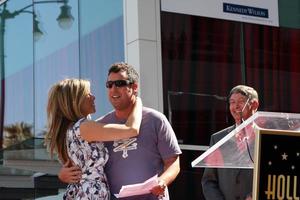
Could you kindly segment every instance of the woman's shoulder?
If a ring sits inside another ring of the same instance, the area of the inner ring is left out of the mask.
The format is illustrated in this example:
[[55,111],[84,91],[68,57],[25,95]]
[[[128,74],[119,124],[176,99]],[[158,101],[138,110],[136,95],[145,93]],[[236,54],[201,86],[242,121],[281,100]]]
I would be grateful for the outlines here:
[[74,135],[77,138],[81,138],[81,132],[80,128],[82,123],[84,122],[93,121],[86,118],[82,118],[80,119],[76,122],[69,128],[67,133],[67,137],[72,138],[74,139]]
[[74,123],[73,128],[78,128],[82,122],[87,121],[87,119],[86,118],[82,118],[80,119],[76,122]]

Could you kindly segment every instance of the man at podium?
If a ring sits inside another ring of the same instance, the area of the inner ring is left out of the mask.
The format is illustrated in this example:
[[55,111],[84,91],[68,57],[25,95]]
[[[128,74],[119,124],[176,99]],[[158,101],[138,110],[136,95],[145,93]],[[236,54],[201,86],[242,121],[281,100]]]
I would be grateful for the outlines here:
[[[252,169],[238,169],[210,168],[206,168],[203,175],[201,183],[202,183],[203,194],[207,200],[251,200],[253,173]],[[233,130],[238,126],[245,120],[252,116],[257,110],[259,106],[259,100],[257,91],[251,87],[243,85],[240,85],[233,87],[228,96],[230,112],[235,121],[235,124],[216,133],[211,136],[210,147],[216,143]]]

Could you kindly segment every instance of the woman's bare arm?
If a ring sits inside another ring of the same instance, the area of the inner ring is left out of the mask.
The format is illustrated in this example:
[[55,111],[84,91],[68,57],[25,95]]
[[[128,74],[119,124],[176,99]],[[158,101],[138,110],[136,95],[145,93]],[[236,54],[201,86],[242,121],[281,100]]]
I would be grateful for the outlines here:
[[88,121],[81,123],[80,127],[81,137],[89,142],[94,141],[111,141],[119,139],[123,139],[133,137],[138,135],[139,133],[139,129],[141,124],[142,116],[142,104],[141,100],[138,96],[137,98],[132,111],[127,120],[125,124],[104,124],[92,121]]

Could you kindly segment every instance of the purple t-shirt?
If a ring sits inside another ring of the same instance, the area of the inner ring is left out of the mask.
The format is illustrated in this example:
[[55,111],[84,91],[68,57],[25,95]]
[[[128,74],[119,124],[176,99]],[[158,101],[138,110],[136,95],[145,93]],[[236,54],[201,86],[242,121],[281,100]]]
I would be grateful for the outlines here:
[[[156,174],[160,175],[163,170],[163,160],[182,153],[177,141],[176,136],[171,126],[165,116],[161,113],[153,109],[144,107],[143,110],[143,116],[140,130],[140,134],[136,137],[128,139],[111,142],[106,142],[105,144],[109,152],[109,159],[105,167],[105,171],[110,185],[111,194],[117,194],[123,185],[133,184],[143,182]],[[117,123],[122,124],[126,122],[126,120],[120,120],[116,119],[115,112],[112,112],[97,120],[103,123]],[[130,198],[121,198],[123,199],[155,200],[158,198],[151,194],[150,194],[148,195],[143,195]],[[164,200],[169,200],[167,196]]]

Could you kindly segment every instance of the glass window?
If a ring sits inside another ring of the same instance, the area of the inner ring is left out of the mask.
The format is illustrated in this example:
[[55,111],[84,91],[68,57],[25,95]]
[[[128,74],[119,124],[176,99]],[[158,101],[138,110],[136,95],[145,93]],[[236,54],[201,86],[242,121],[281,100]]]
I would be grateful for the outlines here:
[[89,79],[92,83],[92,92],[96,95],[97,111],[95,118],[100,116],[112,109],[106,97],[106,90],[105,85],[108,67],[113,63],[124,60],[123,1],[119,0],[114,1],[96,0],[85,1],[69,0],[56,1],[38,0],[25,0],[23,1],[8,1],[0,6],[1,22],[0,42],[1,48],[1,68],[0,72],[1,82],[0,89],[1,95],[0,102],[1,119],[0,136],[14,137],[19,141],[24,139],[21,132],[28,131],[28,136],[43,137],[46,130],[46,106],[49,87],[54,83],[65,78],[79,78]]
[[33,100],[34,96],[33,85],[33,41],[32,32],[33,28],[32,24],[33,14],[33,10],[32,6],[26,7],[33,4],[31,0],[25,0],[23,1],[11,1],[1,6],[1,31],[0,35],[1,45],[1,62],[2,80],[1,89],[2,87],[1,103],[4,108],[4,117],[3,146],[6,147],[18,142],[32,135],[32,128],[34,125],[34,116],[33,111],[34,107]]
[[[49,188],[55,193],[64,186],[56,183],[56,177],[46,175],[32,178],[32,171],[39,171],[39,163],[49,159],[48,154],[43,145],[43,137],[45,133],[47,120],[46,111],[48,92],[53,83],[66,78],[80,78],[89,79],[92,84],[92,92],[96,95],[97,111],[95,118],[102,115],[110,110],[111,106],[107,99],[105,84],[107,76],[107,70],[112,63],[124,60],[123,0],[110,1],[102,0],[90,0],[86,1],[72,0],[23,0],[21,1],[8,1],[0,6],[0,143],[0,174],[8,176],[11,180],[7,183],[4,179],[1,184],[6,187],[0,188],[0,193],[4,195],[12,195],[16,198],[21,198],[26,194],[28,198],[35,198],[38,191],[40,195],[49,195]],[[13,192],[20,183],[19,178],[16,182],[14,178],[21,175],[31,181],[27,188],[21,188],[22,192],[18,193]],[[51,184],[42,188],[36,188],[33,183],[38,183],[40,178],[44,183],[47,179]],[[53,164],[59,164],[54,161],[49,168],[42,168],[53,174]],[[32,136],[36,138],[21,142]],[[31,171],[24,171],[18,169],[30,169]],[[39,189],[48,193],[40,192]]]
[[96,102],[97,111],[94,115],[95,119],[111,110],[112,108],[107,98],[105,85],[108,69],[112,63],[124,61],[124,41],[123,18],[123,1],[121,0],[110,1],[102,0],[90,0],[88,1],[81,1],[80,8],[81,17],[80,20],[80,34],[81,32],[80,41],[80,69],[81,77],[92,81],[92,91],[96,98]]
[[46,109],[47,97],[50,86],[54,83],[65,78],[75,78],[80,76],[79,61],[78,14],[78,5],[77,1],[74,0],[70,1],[54,2],[44,1],[35,1],[36,3],[34,8],[42,32],[41,36],[34,41],[34,99],[35,113],[34,117],[35,123],[35,136],[39,137],[44,135],[46,126]]

